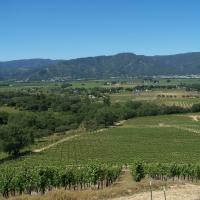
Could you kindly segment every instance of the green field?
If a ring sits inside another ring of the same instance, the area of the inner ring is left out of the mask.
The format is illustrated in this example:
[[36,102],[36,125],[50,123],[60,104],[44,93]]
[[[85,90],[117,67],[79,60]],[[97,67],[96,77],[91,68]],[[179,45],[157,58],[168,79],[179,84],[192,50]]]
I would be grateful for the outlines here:
[[[91,160],[98,160],[107,163],[131,163],[138,159],[150,162],[200,162],[200,122],[197,115],[189,114],[185,115],[158,116],[154,117],[141,117],[126,121],[123,126],[121,126],[114,128],[110,128],[100,132],[95,132],[83,134],[83,135],[72,140],[64,142],[45,151],[22,157],[17,160],[5,162],[4,164],[19,166],[23,164],[28,165],[43,165],[44,163],[48,165],[54,165],[83,164],[87,163]],[[196,116],[197,120],[192,119]]]

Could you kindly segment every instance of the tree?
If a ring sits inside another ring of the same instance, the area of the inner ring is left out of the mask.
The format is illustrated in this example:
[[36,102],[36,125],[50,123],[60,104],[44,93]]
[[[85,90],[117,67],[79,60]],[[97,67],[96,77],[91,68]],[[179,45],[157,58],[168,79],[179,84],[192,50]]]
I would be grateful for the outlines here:
[[23,128],[19,126],[15,125],[5,125],[0,128],[0,138],[2,145],[3,151],[8,153],[9,155],[18,156],[23,148],[29,145],[34,142],[34,139],[32,130],[27,128]]
[[103,101],[106,106],[110,106],[111,102],[110,100],[110,96],[104,96],[103,99]]
[[200,104],[194,104],[191,109],[193,113],[194,112],[199,112],[200,110]]
[[100,109],[96,112],[95,117],[96,123],[101,126],[103,125],[105,127],[112,125],[117,121],[117,117],[114,111],[113,112],[113,108],[109,107],[105,107],[105,108]]
[[141,162],[136,162],[133,168],[132,173],[133,177],[136,182],[140,182],[145,176],[144,164]]
[[9,114],[6,112],[0,112],[0,125],[7,124],[8,120],[8,118]]
[[69,83],[66,82],[62,84],[61,87],[62,88],[64,89],[65,88],[73,86],[71,85],[73,84]]
[[169,79],[167,79],[166,82],[169,83],[172,81]]

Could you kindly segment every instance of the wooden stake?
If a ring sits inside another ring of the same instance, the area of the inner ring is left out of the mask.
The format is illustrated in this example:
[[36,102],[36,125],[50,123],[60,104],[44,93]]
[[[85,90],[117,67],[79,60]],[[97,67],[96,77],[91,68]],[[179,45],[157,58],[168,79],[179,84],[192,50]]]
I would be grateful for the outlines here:
[[166,191],[164,185],[163,187],[164,196],[165,200],[166,200]]
[[151,196],[151,200],[153,200],[152,189],[152,184],[150,180],[150,188]]

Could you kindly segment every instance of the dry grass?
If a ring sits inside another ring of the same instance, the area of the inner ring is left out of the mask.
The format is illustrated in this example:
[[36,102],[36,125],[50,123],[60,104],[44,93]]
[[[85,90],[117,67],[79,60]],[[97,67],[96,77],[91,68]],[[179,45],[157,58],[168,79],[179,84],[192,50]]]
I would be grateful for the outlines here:
[[[200,200],[200,185],[186,184],[184,185],[175,185],[171,187],[167,188],[167,190],[165,190],[165,195],[163,190],[152,191],[154,192],[152,194],[153,200],[164,200],[166,194],[166,199],[173,200]],[[127,197],[123,197],[112,199],[115,200],[143,200],[150,199],[150,192],[143,192],[138,194],[137,194]]]

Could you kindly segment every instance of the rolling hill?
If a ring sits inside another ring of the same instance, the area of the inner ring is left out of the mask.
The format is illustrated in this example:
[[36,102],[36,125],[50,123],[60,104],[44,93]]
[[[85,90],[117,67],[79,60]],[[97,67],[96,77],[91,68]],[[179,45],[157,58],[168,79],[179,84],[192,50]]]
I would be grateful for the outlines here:
[[160,56],[150,56],[138,55],[131,53],[121,53],[116,55],[110,56],[103,56],[83,58],[68,60],[33,59],[21,60],[4,62],[0,62],[0,80],[6,80],[10,79],[17,80],[26,80],[24,79],[33,80],[46,80],[57,77],[64,77],[69,79],[73,79],[92,78],[98,79],[114,77],[152,76],[155,75],[183,75],[200,74],[200,51],[195,53],[189,53],[172,55]]

